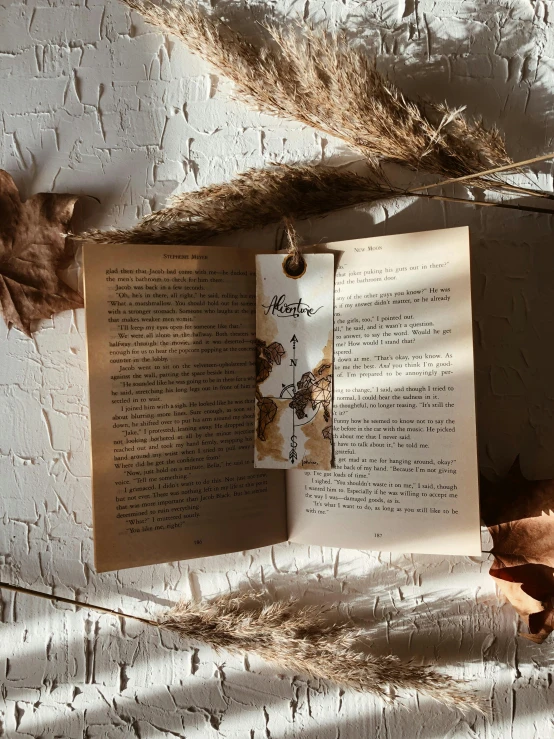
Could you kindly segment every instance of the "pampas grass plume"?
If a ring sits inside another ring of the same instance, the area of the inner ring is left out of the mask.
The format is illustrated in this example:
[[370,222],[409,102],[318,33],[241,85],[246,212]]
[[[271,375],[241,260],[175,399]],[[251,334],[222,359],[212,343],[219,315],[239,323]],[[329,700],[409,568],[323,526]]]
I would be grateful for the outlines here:
[[188,47],[234,83],[238,97],[266,112],[297,121],[339,138],[370,160],[383,160],[399,163],[416,170],[426,170],[451,178],[509,162],[502,138],[495,128],[487,129],[479,122],[471,122],[462,117],[463,108],[450,109],[444,104],[412,102],[377,70],[375,63],[361,51],[349,44],[344,34],[330,34],[299,24],[283,30],[274,25],[265,25],[266,43],[257,47],[216,18],[209,16],[194,3],[159,6],[149,0],[121,0],[129,7],[137,11],[151,24],[178,37]]
[[483,702],[460,683],[432,668],[401,661],[393,656],[379,656],[357,650],[355,646],[361,635],[361,630],[349,621],[329,621],[326,609],[314,606],[299,607],[292,600],[269,602],[260,594],[248,594],[241,595],[228,595],[200,603],[183,602],[161,617],[159,625],[177,632],[185,637],[208,644],[217,650],[223,649],[235,653],[252,653],[288,671],[331,682],[358,691],[368,691],[390,701],[391,690],[414,690],[460,710],[483,712]]

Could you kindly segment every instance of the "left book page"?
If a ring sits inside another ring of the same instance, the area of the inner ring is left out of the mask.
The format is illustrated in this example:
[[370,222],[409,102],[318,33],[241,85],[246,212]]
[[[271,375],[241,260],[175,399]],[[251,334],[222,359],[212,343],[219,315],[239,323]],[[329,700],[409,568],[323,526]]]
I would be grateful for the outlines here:
[[255,252],[245,249],[148,245],[107,245],[90,243],[83,247],[90,401],[95,561],[98,572],[254,548],[287,540],[284,473],[253,468],[253,423],[255,388]]

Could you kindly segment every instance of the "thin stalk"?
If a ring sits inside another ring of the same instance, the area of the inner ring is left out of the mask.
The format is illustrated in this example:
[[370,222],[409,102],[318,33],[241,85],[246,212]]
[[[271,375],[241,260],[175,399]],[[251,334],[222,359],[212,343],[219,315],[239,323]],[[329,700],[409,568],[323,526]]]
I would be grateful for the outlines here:
[[[554,152],[549,153],[528,159],[499,166],[486,170],[447,179],[427,185],[418,186],[408,191],[410,194],[423,189],[427,190],[445,186],[450,184],[471,181],[472,179],[481,178],[491,175],[518,169],[524,166],[548,160],[554,158]],[[539,191],[531,189],[532,194],[536,195]],[[553,193],[547,193],[548,196],[552,197]],[[492,187],[496,186],[491,182]],[[523,191],[528,191],[525,187]],[[509,183],[500,183],[506,185]],[[511,188],[516,186],[509,186]]]
[[92,610],[103,614],[130,619],[152,626],[158,626],[158,623],[154,620],[129,614],[125,612],[117,611],[95,604],[39,591],[25,587],[13,585],[5,582],[0,582],[0,590],[6,590],[31,596],[58,603],[63,603],[68,605],[72,605],[78,608]]

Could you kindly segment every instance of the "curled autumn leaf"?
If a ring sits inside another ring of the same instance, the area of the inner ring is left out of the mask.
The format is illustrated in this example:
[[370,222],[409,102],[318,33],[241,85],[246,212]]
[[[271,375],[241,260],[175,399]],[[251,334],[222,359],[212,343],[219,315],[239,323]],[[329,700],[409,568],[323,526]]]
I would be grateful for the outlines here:
[[526,564],[515,566],[505,567],[499,559],[495,558],[490,570],[490,574],[495,580],[498,586],[528,626],[529,632],[519,634],[532,642],[542,643],[554,629],[554,610],[552,603],[554,588],[554,568],[537,564]]
[[84,306],[82,297],[60,279],[59,272],[68,265],[74,254],[65,237],[68,230],[77,196],[40,192],[23,203],[12,177],[6,172],[0,169],[0,304],[2,313],[8,326],[15,326],[30,337],[32,321],[48,317],[59,312]]
[[522,475],[518,460],[516,460],[507,477],[500,481],[492,482],[482,477],[480,487],[482,516],[491,533],[494,545],[492,551],[495,557],[490,572],[503,592],[529,627],[529,633],[521,635],[535,642],[542,642],[554,628],[554,480],[528,480]]

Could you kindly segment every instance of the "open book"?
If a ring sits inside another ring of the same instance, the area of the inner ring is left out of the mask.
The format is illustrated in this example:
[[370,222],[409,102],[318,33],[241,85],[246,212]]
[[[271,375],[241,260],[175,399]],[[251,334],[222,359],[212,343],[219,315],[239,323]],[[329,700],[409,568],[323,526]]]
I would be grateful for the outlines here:
[[254,468],[255,352],[255,250],[222,247],[85,244],[84,263],[90,393],[95,555],[97,570],[103,571],[249,549],[286,541],[340,547],[426,553],[479,555],[480,549],[468,229],[454,229],[332,243],[308,251],[335,253],[334,413],[333,418],[334,467],[331,471],[269,470]]

